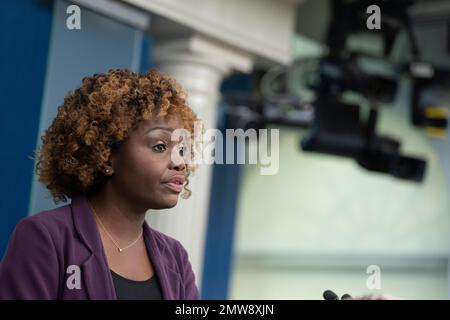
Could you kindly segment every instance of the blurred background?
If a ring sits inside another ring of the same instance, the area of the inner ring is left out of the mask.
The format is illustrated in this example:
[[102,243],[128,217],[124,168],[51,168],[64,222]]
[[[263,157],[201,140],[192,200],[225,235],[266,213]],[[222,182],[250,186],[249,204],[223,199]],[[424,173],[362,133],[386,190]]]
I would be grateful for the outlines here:
[[[151,226],[180,240],[187,249],[203,299],[322,299],[323,290],[331,289],[339,295],[346,293],[353,295],[388,293],[405,299],[448,299],[450,294],[449,280],[450,142],[447,131],[450,102],[450,0],[408,0],[386,1],[344,0],[50,0],[0,1],[0,95],[1,177],[4,182],[0,187],[0,256],[4,253],[10,235],[18,221],[26,216],[56,207],[45,187],[38,183],[31,157],[67,93],[80,85],[83,77],[115,68],[127,68],[141,73],[153,67],[171,74],[187,90],[189,102],[208,128],[254,130],[279,128],[279,141],[270,141],[279,151],[279,171],[273,175],[261,175],[259,164],[224,164],[202,165],[192,180],[193,196],[169,210],[149,212],[147,219]],[[258,141],[248,138],[244,153]]]

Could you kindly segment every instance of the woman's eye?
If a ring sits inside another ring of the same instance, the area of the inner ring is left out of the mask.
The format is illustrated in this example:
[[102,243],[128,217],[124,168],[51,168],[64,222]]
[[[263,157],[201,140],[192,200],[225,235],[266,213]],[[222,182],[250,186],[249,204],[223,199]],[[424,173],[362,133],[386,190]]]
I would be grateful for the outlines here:
[[163,152],[167,149],[165,144],[158,144],[154,146],[153,145],[153,150],[157,152]]
[[185,152],[185,148],[186,147],[183,146],[179,147],[179,154],[182,156],[184,156]]

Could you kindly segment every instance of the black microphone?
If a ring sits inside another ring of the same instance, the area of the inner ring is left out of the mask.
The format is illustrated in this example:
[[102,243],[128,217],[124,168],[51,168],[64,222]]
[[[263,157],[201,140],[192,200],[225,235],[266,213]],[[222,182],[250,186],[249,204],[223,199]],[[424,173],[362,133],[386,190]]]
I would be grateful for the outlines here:
[[339,300],[339,298],[337,294],[330,290],[325,290],[323,294],[323,298],[326,300]]

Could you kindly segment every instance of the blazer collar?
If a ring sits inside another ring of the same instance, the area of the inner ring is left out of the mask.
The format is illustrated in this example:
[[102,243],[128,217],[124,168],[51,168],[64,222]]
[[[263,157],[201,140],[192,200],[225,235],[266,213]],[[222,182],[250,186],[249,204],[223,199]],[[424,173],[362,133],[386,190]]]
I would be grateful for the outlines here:
[[77,232],[81,239],[91,252],[96,254],[98,256],[102,256],[104,253],[103,246],[94,216],[94,214],[87,198],[85,195],[80,195],[73,198],[71,203],[74,225]]
[[172,300],[179,299],[181,292],[181,275],[170,267],[169,255],[164,254],[168,246],[164,246],[162,241],[158,241],[156,232],[150,227],[146,221],[144,223],[144,239],[146,244],[147,250],[159,281],[163,299],[168,300]]
[[[77,232],[80,238],[92,254],[83,264],[87,288],[90,299],[117,299],[113,282],[106,256],[91,207],[85,195],[80,195],[73,198],[71,203],[74,225]],[[148,253],[159,281],[162,293],[163,299],[168,300],[176,299],[180,296],[181,277],[179,273],[169,267],[169,262],[164,252],[167,248],[158,240],[155,231],[144,221],[143,232],[144,238]]]

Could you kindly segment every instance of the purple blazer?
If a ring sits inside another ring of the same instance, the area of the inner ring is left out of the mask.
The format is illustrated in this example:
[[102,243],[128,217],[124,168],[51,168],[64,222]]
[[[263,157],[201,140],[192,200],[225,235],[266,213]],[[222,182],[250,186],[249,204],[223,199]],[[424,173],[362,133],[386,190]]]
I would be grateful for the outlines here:
[[[47,211],[22,219],[16,227],[11,237],[5,254],[0,264],[0,299],[117,299],[110,270],[93,214],[85,196],[78,196],[72,200],[71,204]],[[161,287],[163,300],[194,300],[199,299],[199,292],[195,282],[195,277],[185,249],[179,241],[153,229],[145,222],[143,235],[151,261],[153,265]],[[80,274],[78,285],[74,286],[74,277]]]

